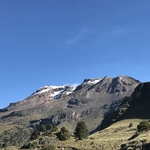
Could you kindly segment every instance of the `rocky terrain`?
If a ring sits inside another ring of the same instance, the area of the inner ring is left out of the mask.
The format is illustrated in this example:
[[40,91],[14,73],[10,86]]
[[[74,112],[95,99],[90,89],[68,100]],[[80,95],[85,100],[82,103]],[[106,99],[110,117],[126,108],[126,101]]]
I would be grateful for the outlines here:
[[105,128],[112,124],[112,123],[116,122],[120,120],[127,119],[137,118],[144,119],[150,119],[150,82],[145,82],[147,83],[142,83],[137,86],[131,96],[125,98],[125,99],[119,106],[115,111],[110,114],[107,115],[103,121],[101,125],[101,129]]
[[7,123],[18,125],[35,126],[39,124],[46,123],[50,123],[59,127],[63,126],[67,126],[70,130],[74,131],[73,130],[77,121],[82,119],[86,121],[90,131],[93,132],[99,127],[104,117],[108,114],[114,111],[121,103],[126,96],[130,96],[136,87],[140,82],[133,78],[125,76],[120,76],[113,78],[107,77],[102,78],[89,79],[85,79],[80,85],[75,88],[68,85],[66,86],[46,86],[42,87],[37,90],[32,94],[23,100],[16,103],[12,103],[7,107],[0,110],[0,123]]

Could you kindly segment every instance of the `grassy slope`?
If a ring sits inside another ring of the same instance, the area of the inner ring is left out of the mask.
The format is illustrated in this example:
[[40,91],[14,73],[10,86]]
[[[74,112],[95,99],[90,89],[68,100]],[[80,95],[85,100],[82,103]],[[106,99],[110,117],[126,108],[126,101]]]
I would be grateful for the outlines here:
[[7,148],[2,148],[2,150],[18,150],[18,148],[14,146],[11,146]]
[[[75,138],[71,137],[71,139],[66,141],[57,141],[55,144],[56,147],[59,147],[59,149],[64,148],[66,149],[64,150],[69,150],[69,148],[76,148],[79,150],[119,150],[121,145],[125,143],[128,143],[134,141],[139,141],[148,140],[146,141],[150,142],[150,131],[145,133],[140,134],[140,135],[133,139],[129,141],[128,139],[132,137],[135,133],[136,132],[137,124],[143,120],[140,119],[128,119],[124,120],[117,122],[105,129],[97,132],[89,136],[88,139],[85,139],[81,141],[76,140]],[[13,147],[9,147],[8,150],[17,150],[17,148]],[[131,122],[133,125],[134,126],[130,128],[128,127]]]
[[6,130],[10,129],[14,127],[14,124],[10,123],[6,124],[8,123],[0,123],[0,134],[5,130]]
[[[126,119],[128,120],[123,120],[118,122],[103,130],[95,133],[95,134],[90,135],[88,139],[80,141],[77,141],[73,138],[70,139],[70,140],[62,142],[61,141],[57,142],[57,146],[62,147],[72,147],[84,150],[119,150],[120,146],[125,143],[126,143],[130,142],[127,140],[132,137],[136,131],[137,123],[138,125],[141,120],[142,119]],[[131,141],[137,140],[137,141],[146,139],[146,140],[150,141],[150,132],[148,132],[140,135]],[[133,127],[129,128],[129,123],[133,123]]]

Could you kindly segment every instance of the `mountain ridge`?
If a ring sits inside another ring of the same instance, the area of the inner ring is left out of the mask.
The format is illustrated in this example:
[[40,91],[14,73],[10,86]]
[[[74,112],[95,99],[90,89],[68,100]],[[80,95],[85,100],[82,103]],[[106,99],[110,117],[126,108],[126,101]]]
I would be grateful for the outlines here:
[[[72,131],[75,123],[79,120],[83,119],[89,123],[87,123],[90,130],[91,131],[95,130],[101,123],[105,115],[111,112],[121,103],[125,96],[129,96],[133,92],[135,87],[141,82],[131,77],[125,76],[120,76],[113,78],[106,76],[104,78],[84,79],[82,83],[75,88],[70,86],[45,86],[40,88],[23,100],[15,103],[12,103],[7,107],[3,109],[0,109],[0,122],[13,122],[16,124],[35,125],[30,122],[34,120],[40,120],[36,123],[40,123],[45,122],[60,126],[66,124],[70,126]],[[94,122],[89,122],[90,118]]]

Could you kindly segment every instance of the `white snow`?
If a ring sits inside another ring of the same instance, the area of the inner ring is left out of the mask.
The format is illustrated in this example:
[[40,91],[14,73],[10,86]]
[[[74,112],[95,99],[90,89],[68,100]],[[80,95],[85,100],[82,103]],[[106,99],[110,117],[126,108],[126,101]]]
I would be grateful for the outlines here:
[[93,79],[95,80],[91,80],[86,83],[90,85],[98,83],[101,79]]
[[51,90],[53,90],[61,88],[65,88],[65,86],[44,86],[40,88],[33,94],[39,94],[43,93],[48,92]]
[[61,91],[57,91],[50,95],[50,99],[57,98],[59,98],[61,95],[63,91],[62,89]]
[[67,95],[71,94],[72,92],[71,90],[70,92],[66,92]]
[[65,86],[48,86],[51,87],[52,89],[65,88]]
[[120,77],[120,80],[122,80],[122,77]]
[[[46,93],[50,92],[51,93],[50,95],[50,99],[55,99],[60,98],[63,93],[67,95],[71,94],[76,88],[79,84],[74,84],[72,85],[55,86],[44,86],[38,89],[33,95],[42,94],[42,93]],[[88,81],[83,84],[86,84],[93,85],[99,82],[101,80],[100,78],[98,79],[91,79]]]
[[39,90],[38,94],[45,93],[51,90],[49,89],[44,89],[40,91]]
[[60,98],[63,93],[65,93],[67,95],[71,94],[75,89],[76,88],[68,85],[64,85],[62,86],[44,86],[38,89],[33,95],[35,95],[45,93],[50,92],[50,99],[55,99]]

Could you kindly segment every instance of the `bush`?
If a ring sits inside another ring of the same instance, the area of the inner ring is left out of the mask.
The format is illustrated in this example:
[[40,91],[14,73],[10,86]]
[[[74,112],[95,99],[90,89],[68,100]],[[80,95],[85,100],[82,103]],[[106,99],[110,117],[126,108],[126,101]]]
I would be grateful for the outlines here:
[[3,148],[7,148],[7,143],[4,143],[2,146]]
[[31,135],[31,138],[29,139],[33,140],[38,139],[39,135],[40,135],[39,131],[36,130],[35,129]]
[[53,126],[51,124],[47,124],[46,126],[46,130],[51,130],[52,131],[53,130]]
[[57,133],[57,135],[58,139],[64,141],[70,139],[70,137],[69,130],[68,130],[64,127],[62,127],[60,131],[60,132]]
[[39,130],[43,132],[47,131],[46,130],[46,125],[43,124],[41,125]]
[[28,143],[27,145],[23,145],[20,149],[27,149],[36,148],[37,144],[36,142],[32,143]]
[[141,122],[137,125],[137,129],[139,132],[146,131],[150,130],[150,126],[149,121],[143,121]]
[[76,126],[74,134],[75,136],[76,137],[80,140],[87,138],[89,134],[88,129],[85,122],[83,121],[79,122],[78,122]]
[[130,123],[129,125],[129,129],[131,127],[133,127],[133,123]]
[[[30,141],[31,133],[32,135],[32,130],[28,128],[20,127],[15,127],[13,128],[3,132],[0,136],[0,142],[0,148],[3,146],[8,146],[12,145],[10,146],[21,146]],[[4,145],[1,144],[2,143],[4,143],[4,144]],[[6,143],[8,145],[5,145],[5,144]]]
[[53,126],[52,131],[53,132],[59,131],[58,130],[57,126]]

